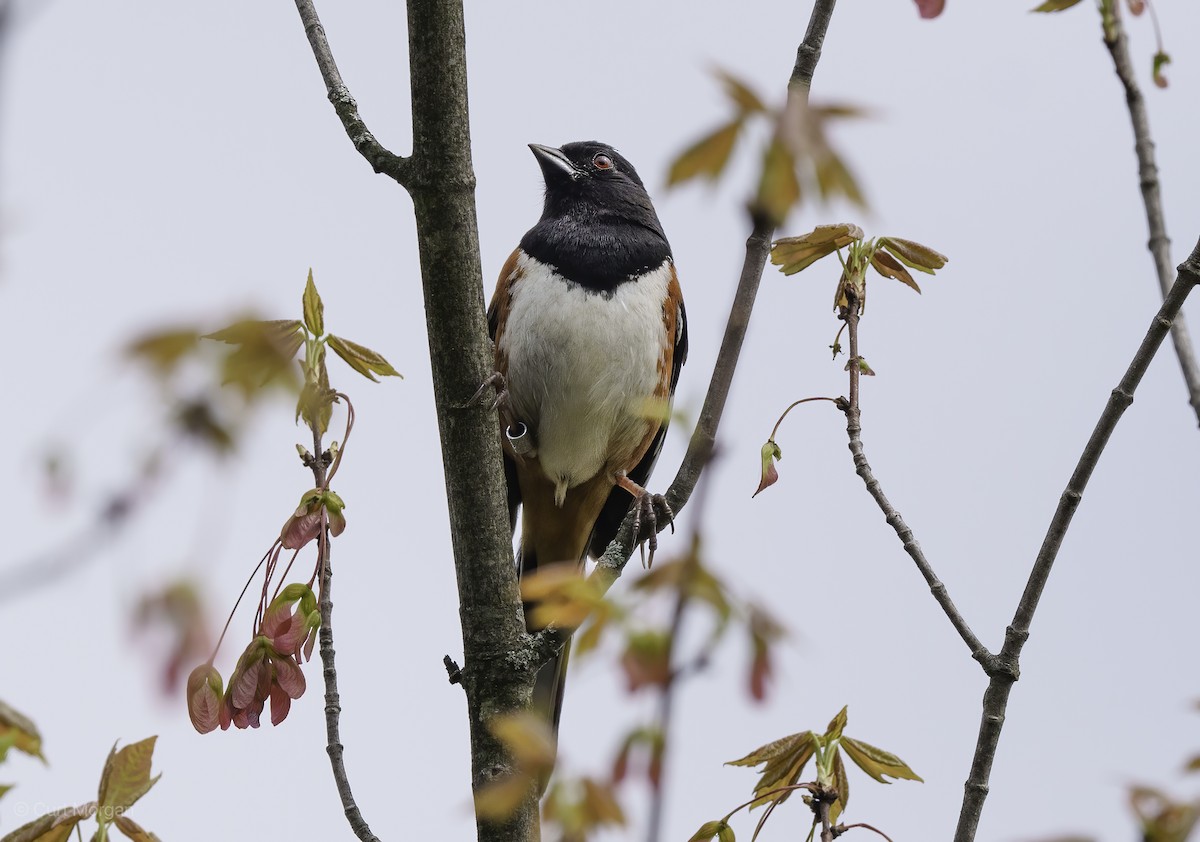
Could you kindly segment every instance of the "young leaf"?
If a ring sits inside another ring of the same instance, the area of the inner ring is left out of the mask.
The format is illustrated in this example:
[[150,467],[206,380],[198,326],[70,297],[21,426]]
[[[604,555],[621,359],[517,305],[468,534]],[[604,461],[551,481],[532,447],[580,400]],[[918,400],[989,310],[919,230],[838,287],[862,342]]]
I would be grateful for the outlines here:
[[33,721],[0,700],[0,743],[7,741],[11,746],[24,753],[37,758],[45,762],[45,758],[42,752],[41,736]]
[[115,744],[104,766],[99,787],[98,803],[102,807],[122,812],[131,806],[155,784],[161,775],[150,778],[151,763],[156,737],[151,737],[116,751]]
[[720,842],[736,842],[733,832],[729,825],[723,820],[713,820],[703,824],[695,834],[687,842],[711,842],[714,838]]
[[755,766],[761,763],[765,764],[753,791],[757,800],[753,807],[760,806],[770,800],[782,802],[789,797],[790,792],[777,796],[761,797],[766,793],[778,788],[797,783],[807,763],[813,756],[817,747],[817,738],[810,730],[785,737],[760,747],[741,759],[729,762],[725,765]]
[[1072,7],[1082,0],[1047,0],[1030,11],[1042,13],[1055,12],[1063,11]]
[[904,779],[923,782],[923,779],[914,772],[897,756],[879,748],[848,737],[843,737],[841,743],[842,747],[853,762],[874,779],[882,783],[891,783],[883,779],[885,775],[898,779]]
[[373,381],[378,382],[372,374],[378,374],[382,376],[395,376],[403,378],[386,360],[383,356],[366,347],[337,336],[329,335],[328,344],[336,354],[356,371]]
[[75,808],[64,808],[44,815],[6,835],[0,842],[67,842],[77,825],[95,812],[95,802]]
[[885,277],[895,279],[910,287],[919,293],[922,291],[905,267],[883,248],[879,248],[871,255],[871,264],[879,274]]
[[555,741],[549,725],[543,717],[527,710],[497,717],[489,722],[488,727],[494,736],[508,747],[519,767],[525,771],[533,773],[548,771],[552,768],[555,760]]
[[756,212],[764,215],[776,225],[781,224],[792,207],[801,199],[801,186],[797,175],[795,160],[792,153],[779,138],[774,138],[765,152],[759,184],[754,206]]
[[720,176],[730,158],[742,124],[742,117],[738,118],[702,138],[683,152],[672,162],[667,178],[667,185],[672,186],[699,177],[703,177],[714,180]]
[[115,824],[127,837],[135,842],[160,842],[159,837],[145,830],[132,820],[122,814],[115,817]]
[[324,333],[323,310],[323,303],[314,283],[311,267],[308,273],[307,280],[302,300],[303,313],[305,326],[314,337],[321,337]]
[[1165,66],[1171,63],[1170,55],[1160,50],[1153,56],[1152,76],[1154,83],[1157,87],[1162,88],[1168,87],[1168,81],[1162,71]]
[[830,744],[829,743],[842,737],[842,733],[847,723],[847,716],[848,706],[844,706],[835,717],[831,720],[823,737],[826,746]]
[[819,191],[824,200],[840,194],[861,208],[866,208],[866,203],[856,180],[847,166],[838,155],[831,150],[827,150],[825,154],[818,156],[814,162]]
[[820,259],[855,241],[864,238],[864,231],[859,227],[851,223],[836,224],[817,226],[812,232],[796,237],[781,238],[772,245],[771,262],[780,267],[785,275],[795,274]]
[[724,86],[726,93],[742,114],[767,112],[767,108],[749,86],[727,72],[722,70],[717,70],[716,74]]
[[126,346],[126,352],[129,356],[141,359],[149,364],[161,375],[167,375],[176,367],[183,358],[195,348],[200,338],[199,331],[188,329],[177,329],[158,332],[144,335]]
[[932,275],[938,269],[944,267],[948,260],[945,256],[928,247],[912,241],[894,237],[883,237],[878,240],[878,246],[886,249],[907,266]]
[[294,320],[241,320],[223,329],[199,337],[229,344],[244,344],[250,342],[257,342],[263,339],[278,340],[286,339],[300,330],[303,326],[302,322]]
[[915,0],[918,7],[920,17],[924,19],[932,19],[937,17],[942,13],[945,4],[945,0]]
[[760,482],[756,490],[752,495],[752,499],[764,490],[778,481],[778,472],[774,462],[782,459],[782,452],[777,443],[769,439],[761,448],[761,469]]
[[848,803],[849,791],[849,783],[842,754],[839,750],[835,755],[833,767],[835,785],[838,795],[837,800],[830,806],[829,817],[830,824],[836,825],[839,818],[844,811]]

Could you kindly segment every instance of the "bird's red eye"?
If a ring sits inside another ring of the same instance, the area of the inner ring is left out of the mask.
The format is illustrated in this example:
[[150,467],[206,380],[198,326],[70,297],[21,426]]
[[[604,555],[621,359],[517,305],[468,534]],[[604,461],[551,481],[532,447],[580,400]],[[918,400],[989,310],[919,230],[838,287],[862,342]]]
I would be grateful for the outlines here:
[[613,168],[614,165],[611,157],[603,153],[598,153],[593,158],[592,162],[594,167],[601,170],[605,170]]

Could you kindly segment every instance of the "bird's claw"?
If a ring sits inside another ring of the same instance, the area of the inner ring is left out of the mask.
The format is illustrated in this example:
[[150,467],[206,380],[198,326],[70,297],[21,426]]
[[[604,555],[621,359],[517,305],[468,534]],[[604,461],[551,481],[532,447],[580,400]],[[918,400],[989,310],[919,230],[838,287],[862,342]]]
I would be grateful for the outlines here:
[[[506,378],[501,372],[495,371],[484,380],[477,390],[466,403],[464,408],[488,405],[491,411],[495,411],[500,408],[507,405],[509,397]],[[489,403],[485,396],[489,389],[495,389],[495,396]]]
[[[664,496],[643,490],[642,494],[636,495],[633,505],[633,532],[635,541],[641,550],[644,568],[652,567],[655,553],[658,547],[657,534],[659,530],[658,525],[664,518],[674,533],[674,513]],[[649,558],[645,557],[647,544],[649,548]]]

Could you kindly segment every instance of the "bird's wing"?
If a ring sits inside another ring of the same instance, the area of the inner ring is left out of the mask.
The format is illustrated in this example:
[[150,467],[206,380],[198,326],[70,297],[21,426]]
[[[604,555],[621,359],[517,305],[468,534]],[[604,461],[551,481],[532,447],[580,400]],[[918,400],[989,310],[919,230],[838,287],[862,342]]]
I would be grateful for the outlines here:
[[[487,311],[488,330],[495,347],[495,370],[503,376],[507,376],[507,358],[500,350],[500,342],[506,324],[511,294],[511,285],[518,275],[517,263],[521,252],[518,247],[510,256],[503,266],[492,298]],[[505,451],[504,456],[504,468],[507,486],[507,499],[510,524],[510,530],[515,531],[517,514],[521,499],[515,464],[512,457]]]

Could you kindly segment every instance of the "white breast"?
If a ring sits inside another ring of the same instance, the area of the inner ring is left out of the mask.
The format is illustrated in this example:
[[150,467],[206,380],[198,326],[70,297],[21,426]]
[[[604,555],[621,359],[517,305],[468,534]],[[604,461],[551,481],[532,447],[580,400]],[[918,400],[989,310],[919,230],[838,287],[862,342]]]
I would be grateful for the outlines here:
[[631,452],[615,453],[613,449],[630,451],[640,443],[649,423],[646,404],[658,385],[659,361],[667,346],[662,313],[671,273],[670,262],[619,286],[609,295],[590,291],[561,277],[550,268],[522,253],[516,266],[520,278],[512,284],[509,312],[501,343],[507,358],[507,379],[513,416],[534,431],[538,458],[545,473],[555,482],[559,505],[568,489],[596,476],[611,458],[628,459]]

